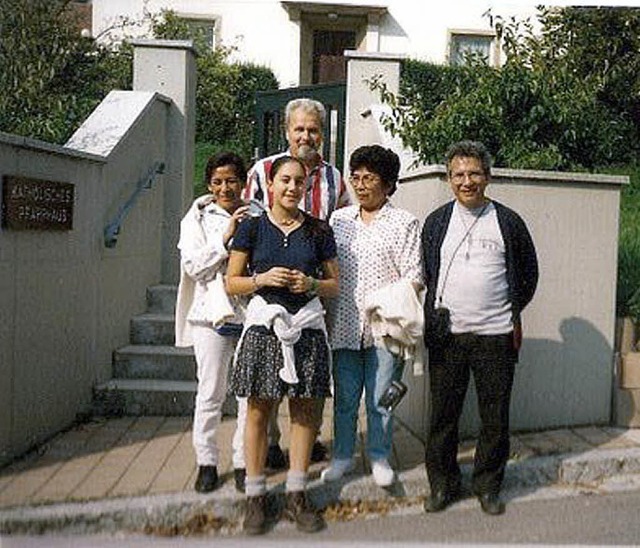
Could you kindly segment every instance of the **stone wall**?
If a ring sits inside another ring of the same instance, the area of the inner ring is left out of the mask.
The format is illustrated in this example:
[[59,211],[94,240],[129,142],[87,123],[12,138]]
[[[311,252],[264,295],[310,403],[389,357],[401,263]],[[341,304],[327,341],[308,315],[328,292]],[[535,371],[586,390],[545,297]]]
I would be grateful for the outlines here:
[[[184,159],[193,156],[193,126],[184,123],[184,109],[171,98],[156,92],[148,78],[145,91],[112,91],[64,147],[0,133],[0,181],[9,176],[44,182],[71,184],[74,194],[71,229],[15,229],[8,222],[0,232],[0,377],[0,465],[72,423],[78,415],[90,411],[93,385],[111,378],[112,351],[128,342],[130,317],[145,310],[146,287],[163,281],[163,273],[176,272],[175,253],[162,245],[165,229],[176,231],[186,202],[190,200],[192,184],[189,170],[183,169]],[[161,62],[178,64],[164,67],[175,79],[194,82],[191,45],[172,44]],[[125,208],[138,187],[144,187],[123,218],[114,247],[105,245],[105,228]],[[144,47],[168,48],[164,43]],[[171,176],[154,172],[168,169]],[[184,86],[193,94],[193,87]]]
[[[540,282],[534,299],[523,315],[524,341],[516,374],[512,407],[512,429],[532,429],[587,424],[610,424],[612,417],[612,399],[614,388],[614,332],[620,189],[629,182],[627,177],[599,174],[545,172],[521,170],[494,169],[492,181],[487,189],[487,195],[516,210],[525,219],[536,245],[540,267]],[[398,58],[360,54],[350,56],[347,104],[358,107],[349,109],[345,153],[345,164],[350,152],[358,145],[378,143],[393,149],[402,157],[404,169],[398,190],[392,199],[395,204],[412,212],[422,221],[427,214],[453,197],[445,178],[445,166],[435,165],[411,169],[411,152],[403,149],[401,143],[384,132],[378,115],[384,108],[376,94],[370,91],[367,80],[382,73],[392,92],[397,81]],[[428,410],[428,380],[424,377],[411,377],[405,371],[405,380],[412,383],[412,390],[397,412],[417,430],[425,429]],[[478,426],[474,396],[471,390],[462,421],[462,431],[467,434],[475,432]]]

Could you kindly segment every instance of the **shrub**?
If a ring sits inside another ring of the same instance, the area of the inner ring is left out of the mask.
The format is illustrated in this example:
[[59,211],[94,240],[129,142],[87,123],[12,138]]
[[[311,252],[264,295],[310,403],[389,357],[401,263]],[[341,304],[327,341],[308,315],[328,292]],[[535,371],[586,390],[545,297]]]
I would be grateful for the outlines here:
[[0,4],[0,130],[56,143],[63,143],[112,88],[129,88],[132,77],[130,48],[125,47],[112,50],[80,35],[73,15],[67,8],[69,0],[32,0],[25,2],[14,0],[3,0]]
[[383,100],[391,106],[393,112],[383,123],[417,153],[419,160],[426,163],[441,162],[449,143],[465,138],[482,140],[492,153],[496,165],[517,168],[561,170],[593,170],[595,166],[625,164],[634,158],[637,129],[626,114],[615,111],[597,97],[597,88],[593,82],[557,78],[552,80],[523,66],[510,63],[498,70],[482,65],[459,67],[440,66],[412,60],[403,67],[399,96],[392,95],[380,79],[371,82],[373,88],[379,90]]
[[255,92],[260,90],[277,89],[280,85],[270,69],[249,63],[230,63],[229,59],[232,49],[220,46],[213,50],[207,46],[201,31],[192,28],[172,11],[166,10],[156,16],[152,16],[152,31],[155,37],[167,39],[192,39],[198,55],[196,60],[198,75],[196,90],[196,141],[211,144],[215,149],[230,148],[248,160],[252,154],[254,131]]
[[628,315],[634,317],[636,321],[640,321],[640,166],[635,166],[620,172],[630,175],[630,185],[623,188],[621,200],[618,269],[617,300],[617,311],[620,316]]

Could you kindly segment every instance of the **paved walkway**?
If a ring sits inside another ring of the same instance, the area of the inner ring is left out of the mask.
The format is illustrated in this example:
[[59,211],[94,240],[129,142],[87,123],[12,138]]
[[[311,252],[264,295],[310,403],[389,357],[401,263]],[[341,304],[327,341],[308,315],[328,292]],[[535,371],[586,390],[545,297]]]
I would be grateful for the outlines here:
[[[144,417],[97,418],[61,433],[29,454],[0,470],[0,531],[12,529],[5,524],[14,522],[34,511],[57,507],[74,508],[74,503],[108,502],[112,505],[124,501],[130,506],[132,500],[162,500],[164,505],[173,499],[193,503],[207,501],[222,504],[223,499],[237,506],[244,498],[235,492],[230,452],[231,440],[235,427],[235,418],[224,419],[220,431],[221,457],[219,467],[224,485],[212,494],[203,496],[192,491],[196,469],[191,441],[191,419],[187,417]],[[619,429],[607,427],[582,427],[512,435],[511,457],[504,487],[556,483],[595,484],[604,478],[623,473],[640,474],[640,429]],[[420,497],[427,493],[422,444],[396,422],[394,441],[393,464],[399,475],[397,489],[386,491],[376,487],[369,474],[368,462],[360,457],[357,473],[336,485],[326,486],[313,480],[316,501],[379,499],[391,496]],[[461,443],[460,458],[463,466],[471,462],[473,455],[473,440]],[[320,438],[331,447],[331,417],[326,415]],[[268,476],[269,486],[276,487],[285,480],[285,472],[278,472]],[[325,463],[317,463],[311,467],[311,479],[316,481]],[[287,417],[284,413],[280,418],[284,437],[282,445],[287,448]]]
[[[192,445],[191,417],[140,416],[142,417],[97,418],[61,433],[29,454],[0,470],[0,508],[39,504],[95,500],[108,498],[152,495],[192,491],[196,473],[195,457]],[[233,468],[231,460],[231,441],[236,425],[235,417],[226,417],[221,424],[219,435],[220,460],[218,468],[224,482],[233,484]],[[282,447],[288,447],[288,417],[285,402],[281,407],[280,425],[283,434]],[[332,418],[329,413],[323,422],[321,439],[330,446]],[[285,473],[281,472],[269,476],[269,484],[284,481]],[[326,463],[319,463],[312,466],[311,474],[317,476]]]

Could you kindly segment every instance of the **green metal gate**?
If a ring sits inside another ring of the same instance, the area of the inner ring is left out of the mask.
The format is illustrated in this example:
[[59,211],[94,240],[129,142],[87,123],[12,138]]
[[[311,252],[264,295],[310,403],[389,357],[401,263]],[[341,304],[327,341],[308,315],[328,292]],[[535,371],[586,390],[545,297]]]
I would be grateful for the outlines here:
[[254,145],[254,155],[257,159],[286,150],[288,146],[284,132],[284,110],[287,103],[293,99],[305,97],[317,100],[325,105],[326,113],[323,147],[323,158],[333,164],[342,172],[343,168],[346,103],[346,84],[319,84],[278,90],[257,92],[256,99],[256,127]]

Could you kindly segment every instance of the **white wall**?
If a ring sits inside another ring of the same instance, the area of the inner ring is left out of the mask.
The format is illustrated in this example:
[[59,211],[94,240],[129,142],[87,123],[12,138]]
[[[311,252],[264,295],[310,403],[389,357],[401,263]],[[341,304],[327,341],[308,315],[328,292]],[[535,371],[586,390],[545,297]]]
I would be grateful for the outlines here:
[[[295,26],[290,22],[288,14],[279,1],[269,0],[244,0],[222,1],[194,0],[149,0],[146,4],[146,10],[151,13],[159,13],[162,8],[171,9],[184,16],[219,16],[221,20],[221,37],[223,45],[238,49],[231,58],[266,66],[273,70],[282,86],[286,87],[297,85],[299,68],[299,39],[296,43]],[[144,20],[144,0],[93,0],[93,27],[95,37],[106,29],[117,24],[120,18],[124,16],[140,21]],[[142,26],[137,28],[129,28],[127,35],[138,37],[149,37],[148,27]],[[117,37],[122,34],[114,31],[113,36]]]
[[[18,143],[12,136],[0,136],[0,174],[72,183],[75,189],[73,229],[65,232],[3,229],[0,233],[0,339],[0,374],[4,393],[0,399],[0,462],[6,461],[68,425],[78,414],[89,411],[93,385],[110,377],[112,351],[127,342],[130,316],[143,311],[146,286],[158,282],[161,262],[159,229],[162,221],[162,180],[142,196],[138,207],[127,220],[116,249],[104,249],[103,230],[110,217],[110,208],[121,194],[129,194],[145,164],[141,159],[164,154],[163,145],[146,138],[150,131],[163,133],[167,107],[161,104],[159,110],[152,107],[144,127],[135,128],[124,141],[124,150],[130,150],[128,159],[113,157],[118,163],[117,169],[105,158],[33,141]],[[130,153],[135,148],[140,156]]]
[[[221,36],[223,44],[237,48],[233,58],[266,66],[274,71],[282,87],[296,86],[299,82],[300,58],[299,30],[279,0],[149,0],[146,4],[148,12],[157,13],[163,8],[172,9],[183,15],[208,15],[221,17]],[[349,0],[317,1],[306,4],[359,5],[388,7],[388,12],[381,20],[380,28],[379,51],[385,53],[404,54],[412,58],[441,63],[446,60],[447,29],[491,30],[489,20],[483,16],[490,8],[494,14],[509,17],[515,14],[527,16],[534,12],[531,3],[513,1],[476,1],[468,0],[440,3],[436,6],[409,0],[372,0],[361,2]],[[94,35],[100,35],[105,29],[117,23],[119,17],[125,16],[138,20],[143,20],[143,0],[93,0],[93,23]],[[129,33],[138,36],[147,35],[147,28],[130,28]]]
[[[629,178],[602,174],[566,173],[495,169],[493,180],[486,191],[489,196],[516,210],[525,219],[536,245],[540,267],[540,282],[534,299],[523,315],[525,337],[516,374],[512,408],[512,429],[525,429],[597,423],[606,425],[610,421],[614,368],[614,332],[620,190]],[[347,103],[358,108],[349,110],[345,146],[345,160],[356,145],[379,143],[393,147],[394,142],[382,132],[374,116],[361,116],[363,106],[375,107],[376,97],[362,81],[373,74],[387,74],[390,82],[395,82],[392,71],[399,61],[391,57],[360,54],[349,57]],[[444,180],[444,166],[427,166],[411,171],[405,171],[392,202],[411,212],[422,220],[438,206],[452,199],[452,193]],[[424,429],[428,398],[428,384],[424,377],[409,378],[413,392],[396,411],[417,430]],[[470,391],[461,427],[465,434],[476,432],[478,424],[474,396]]]
[[[0,465],[72,423],[78,413],[90,411],[93,386],[111,377],[112,352],[129,341],[130,317],[145,311],[146,288],[161,281],[167,259],[164,243],[167,228],[177,234],[184,197],[191,194],[192,182],[181,163],[192,154],[193,126],[174,119],[188,117],[171,100],[152,91],[112,91],[63,147],[0,133],[0,177],[7,175],[74,184],[73,227],[68,231],[0,229],[0,422]],[[105,246],[103,232],[158,161],[168,166],[166,176],[160,174],[150,188],[144,189],[122,223],[115,248]],[[192,64],[168,52],[158,63],[176,63],[184,69],[181,75],[173,71],[173,79],[193,80]],[[175,53],[176,46],[189,56],[191,48],[173,44],[169,49]],[[176,203],[165,208],[167,198]],[[163,71],[171,73],[172,67],[165,66]],[[193,104],[193,95],[184,103]]]
[[[610,419],[614,366],[614,336],[619,197],[621,186],[629,180],[618,176],[502,170],[496,169],[486,192],[489,196],[513,208],[525,219],[536,245],[540,267],[540,280],[535,297],[523,314],[524,342],[516,372],[512,406],[512,428],[516,430],[584,424],[608,424]],[[444,180],[444,168],[433,167],[429,172],[405,180],[393,201],[423,219],[430,211],[453,197]],[[477,431],[478,423],[474,395],[470,393],[462,420],[462,429],[466,434]]]

